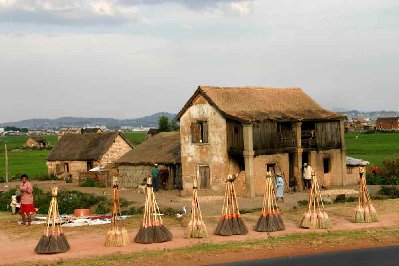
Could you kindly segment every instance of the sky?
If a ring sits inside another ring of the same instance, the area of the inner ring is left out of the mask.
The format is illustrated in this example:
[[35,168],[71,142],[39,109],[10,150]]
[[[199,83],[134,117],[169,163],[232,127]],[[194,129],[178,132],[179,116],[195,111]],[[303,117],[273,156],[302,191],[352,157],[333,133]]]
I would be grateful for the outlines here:
[[300,87],[323,107],[329,110],[339,108],[364,111],[383,110],[399,110],[399,1],[393,0],[213,0],[0,0],[0,123],[34,118],[83,117],[136,118],[162,111],[176,113],[180,110],[199,85],[235,86]]

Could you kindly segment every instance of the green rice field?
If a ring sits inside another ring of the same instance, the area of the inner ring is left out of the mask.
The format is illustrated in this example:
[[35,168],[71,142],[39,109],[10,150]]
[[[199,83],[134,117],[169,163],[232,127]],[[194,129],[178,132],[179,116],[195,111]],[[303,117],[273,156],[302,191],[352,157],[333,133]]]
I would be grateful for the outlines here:
[[[28,137],[26,136],[0,136],[0,182],[5,176],[5,159],[4,144],[7,144],[9,167],[9,178],[16,177],[23,173],[27,173],[30,177],[35,178],[42,176],[47,175],[46,158],[49,150],[22,150],[23,146]],[[363,159],[380,166],[383,160],[399,156],[399,133],[371,134],[349,133],[345,135],[346,143],[346,152],[348,156]],[[132,132],[130,133],[124,133],[125,138],[134,145],[138,145],[145,140],[146,132]],[[44,136],[53,146],[57,141],[57,136]]]
[[[25,173],[33,179],[36,179],[47,175],[46,157],[49,151],[47,150],[26,150],[22,149],[29,136],[0,136],[0,181],[5,179],[5,144],[7,144],[8,156],[8,174],[9,178],[18,177],[21,173]],[[134,145],[137,145],[145,140],[146,132],[132,132],[130,133],[124,133],[125,138]],[[57,135],[44,136],[52,146],[57,142]]]

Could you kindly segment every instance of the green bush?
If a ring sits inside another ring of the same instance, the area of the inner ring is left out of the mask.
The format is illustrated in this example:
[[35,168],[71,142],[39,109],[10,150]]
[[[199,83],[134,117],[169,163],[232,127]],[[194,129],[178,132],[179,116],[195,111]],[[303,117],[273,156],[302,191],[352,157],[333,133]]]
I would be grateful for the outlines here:
[[390,198],[399,198],[399,189],[397,187],[391,186],[382,186],[380,191],[379,192],[380,195],[387,196]]
[[297,201],[297,204],[300,206],[307,206],[309,204],[308,200],[299,200],[301,201]]
[[98,214],[106,214],[111,212],[112,210],[112,202],[110,201],[103,201],[99,203],[96,208],[95,213]]
[[144,206],[140,207],[141,208],[137,208],[133,206],[129,208],[126,210],[121,211],[122,215],[132,215],[143,214],[144,212]]
[[86,178],[80,185],[80,187],[95,187],[95,180],[91,178]]

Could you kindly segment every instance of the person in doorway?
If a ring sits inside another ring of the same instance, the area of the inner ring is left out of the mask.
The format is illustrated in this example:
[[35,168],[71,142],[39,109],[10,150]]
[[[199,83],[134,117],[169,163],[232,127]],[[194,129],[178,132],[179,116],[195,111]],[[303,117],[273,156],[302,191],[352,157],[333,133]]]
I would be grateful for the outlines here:
[[152,170],[152,180],[154,191],[158,191],[160,188],[160,184],[159,171],[158,164],[154,164],[154,166]]
[[28,180],[28,176],[26,174],[22,174],[20,179],[22,183],[21,184],[19,190],[21,193],[21,200],[19,212],[22,218],[22,224],[24,225],[28,224],[29,226],[31,223],[31,215],[36,212],[36,210],[33,203],[33,188],[31,184]]
[[311,181],[313,170],[311,166],[306,163],[304,163],[303,173],[304,183],[305,188],[310,189],[311,187]]
[[277,190],[276,188],[276,193],[277,203],[281,198],[281,202],[284,203],[284,180],[280,172],[278,172],[276,178],[276,184]]

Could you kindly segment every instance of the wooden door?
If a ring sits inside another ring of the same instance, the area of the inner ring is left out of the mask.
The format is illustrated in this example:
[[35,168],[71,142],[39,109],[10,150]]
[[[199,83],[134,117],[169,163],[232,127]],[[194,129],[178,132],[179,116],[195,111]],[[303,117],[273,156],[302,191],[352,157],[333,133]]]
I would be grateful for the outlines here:
[[199,166],[199,188],[204,189],[209,189],[210,187],[210,171],[209,166]]

